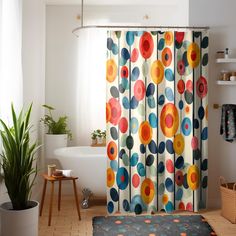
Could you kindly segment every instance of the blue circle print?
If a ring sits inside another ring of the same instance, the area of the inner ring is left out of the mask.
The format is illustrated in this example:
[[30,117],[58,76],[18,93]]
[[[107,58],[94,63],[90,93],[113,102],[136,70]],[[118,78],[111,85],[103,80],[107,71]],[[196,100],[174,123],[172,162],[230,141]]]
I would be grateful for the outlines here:
[[110,162],[110,166],[112,169],[112,170],[116,172],[118,169],[118,164],[117,160],[113,160],[111,161]]
[[119,152],[119,158],[123,159],[122,158],[123,154],[125,154],[127,152],[123,149],[122,148]]
[[131,100],[130,105],[131,109],[133,109],[137,108],[139,103],[135,97],[134,95]]
[[140,71],[138,67],[134,67],[131,73],[131,79],[132,81],[136,81],[139,77],[140,73]]
[[132,117],[130,123],[131,132],[132,134],[136,134],[139,128],[139,124],[137,118],[136,117]]
[[165,181],[165,186],[168,192],[173,192],[174,190],[174,186],[173,182],[171,178],[167,177]]
[[175,196],[177,201],[180,201],[182,199],[183,195],[183,189],[182,188],[178,188],[177,192],[176,190],[176,195]]
[[151,95],[150,95],[147,100],[148,100],[148,106],[153,109],[154,108],[156,107],[155,100],[153,96]]
[[174,75],[172,70],[170,69],[166,69],[165,72],[165,78],[169,81],[173,81],[174,79]]
[[130,210],[130,206],[128,200],[124,199],[123,202],[123,208],[125,211],[129,211]]
[[179,102],[179,109],[182,110],[184,105],[183,101],[181,99]]
[[121,52],[121,56],[124,60],[128,60],[130,57],[129,51],[125,48],[122,48]]
[[149,120],[149,122],[152,128],[156,128],[157,126],[157,118],[155,114],[154,113],[150,113],[148,118]]
[[110,94],[111,92],[112,97],[117,98],[119,97],[119,92],[117,87],[116,86],[112,86],[110,89]]
[[117,127],[111,127],[110,130],[110,134],[113,140],[117,140],[118,138],[118,132],[116,128]]
[[137,165],[139,158],[139,157],[137,153],[133,153],[130,160],[130,165],[133,167]]
[[123,190],[126,189],[127,186],[129,181],[129,178],[127,170],[123,167],[120,167],[118,170],[116,177],[116,181],[119,188],[119,189]]
[[194,123],[192,124],[194,124],[194,128],[197,129],[199,128],[199,123],[198,119],[194,119]]
[[113,54],[116,55],[118,54],[118,48],[117,44],[113,44],[112,46],[112,50],[111,48]]
[[162,50],[163,49],[165,44],[165,40],[162,38],[161,38],[158,43],[158,47],[157,45],[158,50]]
[[154,157],[152,154],[149,154],[146,159],[146,164],[147,166],[151,166],[153,163],[155,158]]
[[161,141],[163,142],[160,142],[158,150],[158,151],[161,155],[165,150],[165,142]]
[[107,38],[107,48],[108,50],[112,50],[113,41],[112,38]]
[[179,156],[176,160],[175,162],[175,166],[177,169],[181,169],[182,168],[184,164],[184,160],[183,156]]
[[129,109],[130,105],[129,106],[129,101],[127,97],[123,97],[122,102],[122,104],[125,109]]
[[127,60],[122,57],[121,56],[119,63],[120,66],[124,66],[127,62]]
[[161,107],[165,102],[165,96],[164,95],[160,95],[158,99],[158,103]]
[[202,119],[204,118],[205,112],[204,108],[201,106],[200,106],[198,110],[198,115],[199,119],[203,120]]
[[208,138],[208,129],[206,126],[202,131],[201,136],[202,141],[203,140],[207,140]]
[[192,129],[191,120],[189,118],[185,117],[182,122],[181,127],[182,133],[186,136],[190,135]]
[[124,93],[125,92],[125,88],[121,85],[123,84],[119,84],[119,91],[120,93]]
[[173,154],[174,152],[173,146],[173,142],[171,140],[167,140],[166,143],[166,151],[167,149],[168,153]]
[[149,96],[154,94],[155,90],[155,85],[152,83],[150,83],[147,88],[146,92],[146,96],[149,97]]
[[119,201],[119,195],[116,189],[115,188],[111,188],[110,191],[110,195],[111,199],[115,202]]
[[112,201],[110,201],[109,203],[108,201],[107,208],[108,212],[111,214],[112,213],[114,209],[114,205]]
[[128,90],[129,88],[129,84],[127,79],[125,78],[121,78],[121,84],[125,90]]
[[131,46],[133,44],[134,40],[134,32],[132,31],[128,31],[126,34],[126,41],[129,46]]
[[140,151],[143,155],[146,151],[146,148],[144,144],[140,144]]
[[169,200],[165,207],[166,212],[169,213],[167,212],[172,212],[174,210],[173,203],[170,201]]
[[165,168],[164,164],[161,160],[161,162],[159,162],[157,169],[158,169],[158,173],[160,173],[160,174],[164,172]]
[[148,144],[148,147],[150,151],[152,154],[156,154],[158,152],[157,147],[157,146],[154,140],[150,140],[152,141]]
[[144,165],[142,163],[138,163],[137,168],[138,173],[141,177],[145,176],[146,172]]
[[165,89],[165,93],[166,97],[169,101],[173,101],[174,99],[174,95],[172,89],[169,87],[168,87]]

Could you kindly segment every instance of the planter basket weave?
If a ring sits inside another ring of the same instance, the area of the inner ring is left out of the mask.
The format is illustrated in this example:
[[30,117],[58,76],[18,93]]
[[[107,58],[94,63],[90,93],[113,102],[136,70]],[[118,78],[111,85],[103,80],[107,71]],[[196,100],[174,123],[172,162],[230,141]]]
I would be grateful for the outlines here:
[[221,201],[221,215],[227,219],[232,223],[235,224],[236,222],[236,183],[226,183],[225,179],[222,177],[220,177],[220,183]]

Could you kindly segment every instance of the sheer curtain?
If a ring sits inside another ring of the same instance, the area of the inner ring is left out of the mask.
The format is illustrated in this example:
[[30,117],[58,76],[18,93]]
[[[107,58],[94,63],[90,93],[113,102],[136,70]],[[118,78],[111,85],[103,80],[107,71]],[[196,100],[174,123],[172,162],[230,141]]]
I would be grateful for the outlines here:
[[106,30],[96,29],[84,29],[79,32],[78,39],[78,69],[77,92],[77,112],[78,126],[77,130],[78,138],[80,145],[85,145],[91,142],[89,134],[94,130],[99,128],[105,130],[106,126],[105,117],[106,86],[105,78],[106,46],[106,40],[107,34]]
[[21,59],[22,37],[22,0],[1,0],[0,25],[0,116],[5,119],[9,119],[10,111],[10,105],[12,101],[17,110],[21,107],[22,103],[22,64]]
[[[22,31],[22,0],[0,0],[0,117],[5,120],[8,120],[10,125],[11,115],[10,106],[12,101],[17,111],[21,108],[23,96],[22,95],[22,67],[21,63]],[[0,202],[6,201],[9,198],[3,185],[0,181]],[[0,149],[2,147],[0,142]]]

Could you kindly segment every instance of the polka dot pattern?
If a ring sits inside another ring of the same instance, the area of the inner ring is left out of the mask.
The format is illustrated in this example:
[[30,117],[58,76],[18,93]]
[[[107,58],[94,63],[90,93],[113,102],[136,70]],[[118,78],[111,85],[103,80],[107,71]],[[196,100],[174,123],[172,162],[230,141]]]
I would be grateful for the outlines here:
[[[159,210],[170,212],[178,209],[182,210],[197,211],[199,207],[204,207],[208,182],[207,172],[208,168],[207,152],[208,128],[208,107],[207,103],[208,81],[207,66],[209,62],[208,53],[209,38],[206,31],[177,31],[171,30],[165,31],[161,30],[157,31],[117,31],[108,32],[107,45],[106,76],[107,91],[106,102],[106,115],[107,137],[106,153],[107,159],[106,177],[107,193],[107,210],[109,214],[119,212],[140,214],[145,211],[152,212]],[[121,226],[124,222],[121,217],[114,224]],[[143,222],[147,225],[152,223],[151,219],[147,219]],[[180,219],[176,218],[172,220],[176,224],[180,223]],[[199,199],[193,198],[196,191]],[[126,234],[120,230],[119,235]]]

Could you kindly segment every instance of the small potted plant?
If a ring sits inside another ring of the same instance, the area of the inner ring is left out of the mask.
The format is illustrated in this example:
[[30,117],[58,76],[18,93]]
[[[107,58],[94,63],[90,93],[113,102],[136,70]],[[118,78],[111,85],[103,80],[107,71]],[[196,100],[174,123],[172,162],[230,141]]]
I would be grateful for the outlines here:
[[105,130],[101,132],[102,136],[102,144],[104,144],[105,146],[106,142],[106,130]]
[[96,130],[97,138],[97,144],[102,144],[103,142],[102,131],[99,129]]
[[68,127],[67,122],[68,117],[66,116],[62,116],[57,119],[59,120],[55,120],[52,114],[52,111],[56,109],[51,106],[47,105],[43,105],[43,107],[47,110],[47,114],[45,114],[43,118],[39,119],[44,124],[47,129],[47,132],[45,138],[45,154],[46,158],[53,158],[54,156],[54,150],[58,148],[65,147],[67,146],[68,138],[72,139],[72,135],[71,131],[66,127]]
[[11,202],[6,202],[0,205],[1,223],[1,230],[0,235],[23,236],[34,236],[38,235],[38,207],[39,203],[35,201],[31,201],[30,198],[35,179],[37,175],[37,163],[35,155],[39,147],[35,142],[31,142],[30,137],[30,133],[31,127],[29,123],[32,106],[32,103],[26,113],[20,112],[19,116],[16,115],[13,105],[11,107],[13,126],[8,126],[1,118],[0,121],[1,126],[0,134],[2,139],[3,149],[1,153],[1,162],[2,176],[5,182],[8,194]]
[[96,145],[97,143],[97,135],[96,131],[93,131],[91,134],[92,145]]

